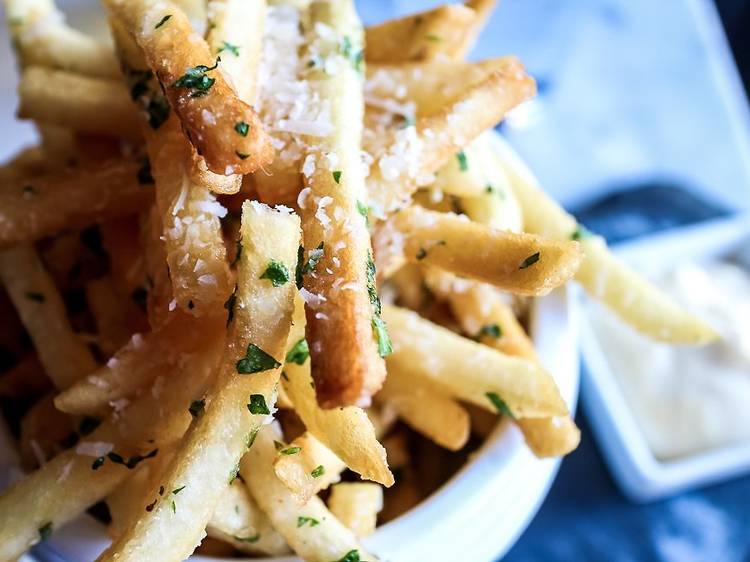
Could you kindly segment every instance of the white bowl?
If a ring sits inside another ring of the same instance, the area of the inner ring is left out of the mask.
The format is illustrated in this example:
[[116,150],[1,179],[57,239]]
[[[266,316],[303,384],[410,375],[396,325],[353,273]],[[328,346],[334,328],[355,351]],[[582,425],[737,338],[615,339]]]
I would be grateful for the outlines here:
[[[374,535],[364,541],[368,549],[390,562],[425,560],[434,562],[464,560],[482,562],[495,560],[509,549],[531,520],[545,496],[558,469],[559,459],[536,459],[526,447],[521,434],[515,426],[503,421],[464,467],[437,491],[415,508],[379,528]],[[578,343],[578,317],[573,288],[563,288],[534,303],[531,310],[531,335],[542,362],[556,380],[562,395],[571,409],[575,408],[579,382]],[[84,515],[58,531],[48,542],[36,547],[34,553],[40,560],[71,561],[93,560],[108,544],[104,526],[88,515]],[[5,481],[15,462],[15,452],[0,431],[0,482]],[[191,560],[206,562],[217,562],[223,559],[195,556]],[[267,562],[298,562],[296,558],[263,559]]]
[[[595,331],[587,319],[582,324],[582,347],[585,366],[582,388],[585,409],[594,434],[612,473],[624,493],[633,501],[644,502],[659,499],[682,491],[733,477],[750,471],[750,442],[720,447],[667,461],[659,461],[651,451],[621,391],[616,378],[598,341]],[[617,253],[639,271],[654,275],[667,271],[682,261],[727,256],[747,247],[750,236],[750,215],[739,215],[690,227],[682,228],[627,244],[619,248]]]

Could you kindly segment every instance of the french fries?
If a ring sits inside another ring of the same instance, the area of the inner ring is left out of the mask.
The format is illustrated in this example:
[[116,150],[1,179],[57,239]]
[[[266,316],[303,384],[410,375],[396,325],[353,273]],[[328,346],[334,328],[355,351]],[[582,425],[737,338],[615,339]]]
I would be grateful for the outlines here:
[[272,148],[259,120],[252,108],[238,98],[221,71],[217,71],[221,56],[214,58],[208,45],[193,29],[184,13],[175,5],[167,2],[156,5],[146,0],[135,0],[124,3],[108,0],[104,4],[135,39],[143,51],[146,60],[162,86],[170,104],[179,117],[190,141],[205,160],[209,171],[219,174],[251,173],[272,160]]
[[[362,123],[361,72],[361,28],[351,3],[346,0],[313,3],[311,17],[312,38],[307,57],[320,57],[322,68],[312,67],[308,72],[312,93],[330,108],[330,133],[322,138],[308,138],[309,147],[302,169],[307,187],[300,193],[299,206],[303,227],[305,251],[302,269],[302,295],[306,302],[306,335],[310,350],[311,370],[319,403],[325,408],[358,404],[366,406],[385,378],[385,366],[382,358],[389,353],[390,344],[387,331],[380,318],[380,304],[375,285],[374,266],[366,222],[366,196],[359,144],[361,130],[355,123]],[[349,42],[350,55],[340,52],[339,46],[345,36]]]
[[341,483],[333,486],[328,503],[331,513],[335,516],[358,537],[362,538],[371,535],[375,530],[377,519],[377,514],[383,509],[383,490],[379,485],[371,483]]
[[[442,213],[412,207],[394,215],[390,224],[385,224],[375,238],[376,255],[385,262],[382,270],[392,271],[402,264],[401,257],[426,266],[435,266],[458,275],[490,283],[500,288],[522,295],[544,295],[564,283],[573,276],[583,258],[576,242],[556,242],[537,236],[495,230],[452,214]],[[466,248],[476,248],[472,252]]]
[[[121,534],[99,560],[181,560],[188,557],[202,537],[205,526],[226,487],[237,475],[236,465],[273,406],[281,363],[276,358],[282,355],[288,334],[293,308],[293,285],[288,273],[295,270],[299,235],[299,218],[281,211],[275,211],[256,202],[248,202],[243,207],[242,239],[243,251],[240,259],[236,293],[230,305],[229,344],[225,352],[218,376],[206,400],[205,406],[162,476],[160,485],[173,493],[158,497],[155,506]],[[270,280],[257,282],[270,269],[287,272],[286,281],[280,284]],[[175,525],[181,527],[178,535],[167,530]]]

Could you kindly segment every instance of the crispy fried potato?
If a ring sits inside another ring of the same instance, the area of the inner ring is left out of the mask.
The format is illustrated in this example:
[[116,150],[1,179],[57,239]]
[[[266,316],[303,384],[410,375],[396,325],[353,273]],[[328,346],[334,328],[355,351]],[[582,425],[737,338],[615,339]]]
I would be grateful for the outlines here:
[[[314,30],[308,56],[325,59],[325,70],[312,66],[307,75],[313,93],[330,108],[331,132],[323,137],[307,137],[308,147],[303,169],[306,187],[300,194],[300,210],[306,251],[302,269],[303,296],[306,302],[306,335],[310,350],[311,370],[319,403],[325,408],[353,405],[368,405],[371,397],[381,386],[386,374],[382,357],[388,353],[387,335],[379,327],[379,302],[375,285],[370,240],[362,207],[366,215],[366,196],[360,147],[362,114],[361,77],[356,64],[342,53],[339,45],[345,36],[350,40],[352,53],[361,50],[361,28],[352,5],[348,2],[328,3],[313,3],[310,27]],[[319,29],[330,29],[334,36],[321,33]]]
[[551,241],[536,235],[519,234],[492,229],[453,214],[434,212],[414,206],[396,214],[377,231],[374,243],[378,260],[385,264],[381,269],[386,272],[395,270],[402,262],[401,256],[426,266],[436,266],[461,276],[487,282],[508,291],[523,295],[544,295],[564,283],[573,276],[583,257],[577,243]]
[[[183,560],[192,553],[228,483],[237,475],[236,465],[274,405],[275,391],[281,365],[276,358],[283,354],[291,321],[294,303],[294,286],[287,272],[295,270],[300,228],[298,218],[283,211],[273,210],[256,202],[248,202],[243,207],[242,235],[243,251],[240,258],[236,294],[228,306],[231,314],[229,342],[217,377],[206,400],[205,410],[200,413],[159,481],[166,490],[182,489],[177,495],[158,497],[154,508],[125,530],[99,560],[130,560],[142,562],[148,560]],[[273,263],[276,269],[287,269],[286,282],[280,284],[261,278]],[[176,523],[180,526],[180,534],[168,532]]]
[[277,476],[297,499],[301,505],[305,504],[309,499],[320,491],[327,488],[332,484],[340,480],[340,475],[346,468],[346,464],[310,433],[306,432],[292,441],[288,446],[280,450],[274,462],[274,470]]
[[39,175],[24,176],[0,188],[0,249],[23,242],[29,242],[70,229],[82,228],[100,220],[127,215],[145,207],[154,197],[152,186],[138,184],[138,173],[142,164],[130,159],[114,159],[99,163],[82,165],[73,169],[52,171]]
[[119,300],[113,285],[108,277],[101,277],[88,282],[85,287],[86,299],[97,329],[97,344],[103,353],[111,356],[130,339],[131,332],[128,323],[126,302]]
[[368,27],[366,31],[366,42],[367,48],[365,52],[367,62],[380,63],[402,63],[416,61],[432,60],[443,57],[452,58],[463,55],[467,43],[474,34],[473,25],[477,17],[476,12],[470,8],[461,4],[445,4],[426,12],[411,15]]
[[180,118],[189,138],[212,172],[225,175],[251,173],[271,161],[274,155],[269,139],[253,109],[239,99],[218,67],[220,57],[214,58],[208,45],[192,28],[185,14],[173,4],[167,2],[156,5],[146,0],[134,0],[124,3],[108,0],[104,3],[112,14],[121,22],[143,50],[145,58],[162,85],[169,103]]
[[503,160],[515,194],[521,206],[528,231],[559,240],[579,239],[585,257],[575,278],[593,298],[601,301],[611,309],[624,321],[639,331],[656,340],[677,344],[704,344],[716,339],[717,333],[702,321],[686,311],[665,294],[615,257],[609,250],[601,237],[591,235],[578,225],[577,221],[541,190],[533,176],[504,143],[497,141],[495,145]]
[[551,377],[535,364],[524,359],[509,356],[460,336],[448,330],[419,317],[416,313],[393,306],[383,306],[384,318],[388,322],[394,338],[394,352],[387,360],[389,371],[401,373],[403,377],[412,377],[434,384],[449,395],[493,411],[498,398],[505,404],[516,418],[533,418],[567,414],[567,409]]
[[377,520],[377,515],[383,508],[383,490],[380,485],[371,483],[346,483],[334,484],[328,503],[331,513],[358,537],[365,537],[374,533]]
[[310,562],[328,562],[339,559],[355,550],[362,560],[373,559],[358,543],[356,537],[329,512],[322,500],[315,496],[311,498],[307,504],[300,506],[296,498],[276,476],[272,465],[276,454],[274,443],[283,439],[277,423],[263,427],[257,435],[256,441],[242,459],[240,465],[240,473],[257,503],[266,514],[274,527],[286,540],[297,555]]

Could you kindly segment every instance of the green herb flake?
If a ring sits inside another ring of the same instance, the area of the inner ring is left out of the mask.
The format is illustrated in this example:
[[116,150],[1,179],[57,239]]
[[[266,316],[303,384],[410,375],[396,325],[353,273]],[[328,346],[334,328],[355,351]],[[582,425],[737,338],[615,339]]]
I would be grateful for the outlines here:
[[380,317],[374,317],[372,320],[372,325],[376,338],[378,349],[378,354],[383,358],[392,353],[393,349],[392,343],[385,323]]
[[246,448],[248,449],[252,447],[257,437],[257,435],[259,430],[257,429],[252,431],[247,435],[246,440]]
[[137,467],[142,461],[155,457],[158,453],[158,447],[145,455],[134,455],[126,459],[120,455],[114,452],[107,453],[107,457],[112,463],[122,465],[131,470]]
[[420,247],[415,257],[416,257],[417,260],[421,260],[425,258],[427,256],[427,252],[424,248]]
[[165,489],[163,485],[160,485],[158,492],[159,497],[160,496],[163,496]]
[[571,233],[570,239],[574,241],[579,241],[593,236],[592,232],[582,225],[578,224],[576,228],[572,234]]
[[305,338],[302,338],[289,350],[285,358],[285,363],[293,363],[302,366],[309,357],[309,348],[308,343]]
[[93,432],[101,424],[101,420],[89,416],[85,416],[81,421],[79,425],[78,430],[79,435],[86,436]]
[[297,524],[297,528],[300,528],[307,524],[311,527],[315,527],[315,526],[319,525],[319,521],[315,518],[304,516],[298,516]]
[[359,554],[358,550],[351,550],[345,554],[342,558],[334,562],[362,562]]
[[317,467],[312,470],[310,474],[314,478],[318,478],[324,474],[325,474],[325,467],[322,465],[318,465]]
[[40,303],[42,303],[46,301],[45,297],[43,293],[30,291],[25,293],[26,298],[33,301]]
[[366,264],[366,278],[368,295],[375,315],[380,317],[381,311],[381,305],[376,286],[376,268],[371,250],[368,254],[368,258]]
[[498,394],[494,392],[486,392],[486,396],[495,408],[499,414],[508,416],[514,419],[516,418],[504,400],[502,400]]
[[240,53],[239,52],[239,47],[224,40],[222,46],[216,53],[222,53],[220,52],[228,51],[234,55],[238,57]]
[[456,155],[460,171],[465,172],[469,169],[467,156],[464,151],[459,151]]
[[145,509],[148,512],[152,512],[158,500],[156,498],[154,501],[146,506]]
[[205,402],[204,398],[199,400],[196,400],[191,403],[188,410],[192,417],[198,417],[204,410],[205,406]]
[[276,368],[282,366],[279,362],[256,345],[248,344],[245,356],[236,363],[236,369],[239,374],[252,374]]
[[358,213],[364,218],[368,227],[369,227],[369,210],[368,206],[361,201],[357,200],[356,204]]
[[259,540],[261,535],[258,532],[256,535],[252,536],[245,537],[233,536],[233,539],[238,542],[246,543],[250,543],[251,544],[255,543]]
[[307,261],[304,264],[301,271],[303,275],[304,274],[311,273],[315,268],[324,255],[324,242],[321,242],[317,248],[310,250]]
[[262,394],[252,394],[250,397],[250,402],[246,405],[251,414],[258,415],[267,415],[271,413],[266,403],[265,398]]
[[287,456],[297,454],[301,451],[301,447],[293,446],[294,447],[289,447],[279,450],[280,455],[285,455]]
[[173,15],[170,14],[166,15],[156,24],[154,29],[158,29],[166,23],[172,16]]
[[249,125],[245,122],[243,121],[239,121],[241,122],[236,123],[234,127],[234,130],[239,134],[244,137],[246,137],[249,131]]
[[228,311],[227,320],[227,327],[231,323],[234,317],[234,312],[237,299],[236,293],[237,287],[235,286],[234,292],[229,296],[227,300],[224,304],[224,308]]
[[239,240],[236,240],[235,255],[234,259],[230,265],[235,266],[239,261],[241,257],[243,248],[241,239],[237,239]]
[[440,42],[442,39],[438,36],[434,34],[427,34],[426,36],[425,34],[425,39],[432,42]]
[[52,535],[53,526],[52,522],[48,522],[38,528],[39,538],[41,542],[45,541]]
[[184,75],[172,83],[171,87],[175,88],[191,90],[188,97],[201,97],[207,95],[210,89],[217,80],[206,75],[206,73],[216,69],[221,59],[217,57],[215,64],[211,67],[203,65],[198,65],[187,70]]
[[171,491],[173,492],[170,492],[174,495],[175,495],[179,494],[182,490],[186,488],[185,484],[184,486],[182,486]]
[[232,470],[231,469],[230,476],[229,481],[228,481],[230,485],[238,478],[240,468],[239,461]]
[[339,184],[342,175],[342,171],[338,170],[332,172],[332,177],[336,184]]
[[536,263],[540,260],[540,252],[537,252],[524,259],[518,269],[525,269]]
[[499,339],[502,334],[502,330],[498,324],[489,324],[485,325],[479,330],[474,339],[478,341],[480,340],[482,336],[487,336],[495,339]]
[[363,69],[364,57],[364,51],[361,49],[356,49],[350,37],[345,35],[342,39],[340,48],[342,56],[349,61],[356,72],[361,73]]
[[276,260],[271,259],[268,263],[266,270],[260,277],[260,279],[269,279],[274,287],[279,287],[285,285],[290,279],[290,275],[288,270],[284,264]]
[[105,461],[105,456],[101,456],[96,458],[93,462],[91,466],[92,470],[96,471],[97,470],[103,465]]
[[284,448],[284,444],[281,442],[277,440],[274,440],[274,446],[277,452],[280,451]]
[[295,271],[295,282],[298,289],[302,288],[302,282],[304,254],[304,247],[300,245],[298,248],[296,268]]
[[244,160],[248,158],[249,156],[249,154],[238,152],[240,151],[235,150],[235,153],[240,160]]

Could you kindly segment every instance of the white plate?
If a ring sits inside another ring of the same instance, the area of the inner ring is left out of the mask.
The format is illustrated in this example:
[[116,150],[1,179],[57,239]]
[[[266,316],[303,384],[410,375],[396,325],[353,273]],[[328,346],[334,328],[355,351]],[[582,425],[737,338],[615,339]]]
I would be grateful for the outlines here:
[[[380,527],[373,536],[364,541],[367,548],[380,556],[382,561],[403,562],[426,560],[433,562],[454,562],[460,560],[475,562],[489,562],[495,560],[509,549],[531,520],[546,495],[559,466],[558,459],[537,460],[525,446],[522,435],[514,425],[502,422],[468,464],[436,492],[411,511]],[[575,409],[579,382],[578,341],[578,317],[573,288],[563,288],[536,302],[531,311],[531,335],[542,362],[557,381],[562,395],[571,409]],[[104,527],[87,514],[61,529],[46,543],[34,550],[42,560],[83,561],[94,560],[108,544]],[[0,482],[6,476],[15,457],[7,440],[0,439]],[[212,562],[225,559],[194,556],[193,561]],[[297,562],[298,558],[261,559],[277,562]]]
[[[620,390],[619,386],[589,321],[582,321],[582,347],[585,366],[582,388],[583,403],[594,434],[612,473],[624,493],[633,501],[642,502],[658,499],[688,489],[717,482],[750,471],[750,443],[722,447],[669,461],[660,461],[651,452]],[[655,274],[667,271],[681,261],[730,255],[747,246],[750,236],[750,215],[742,215],[679,229],[622,246],[617,253],[640,271]]]

